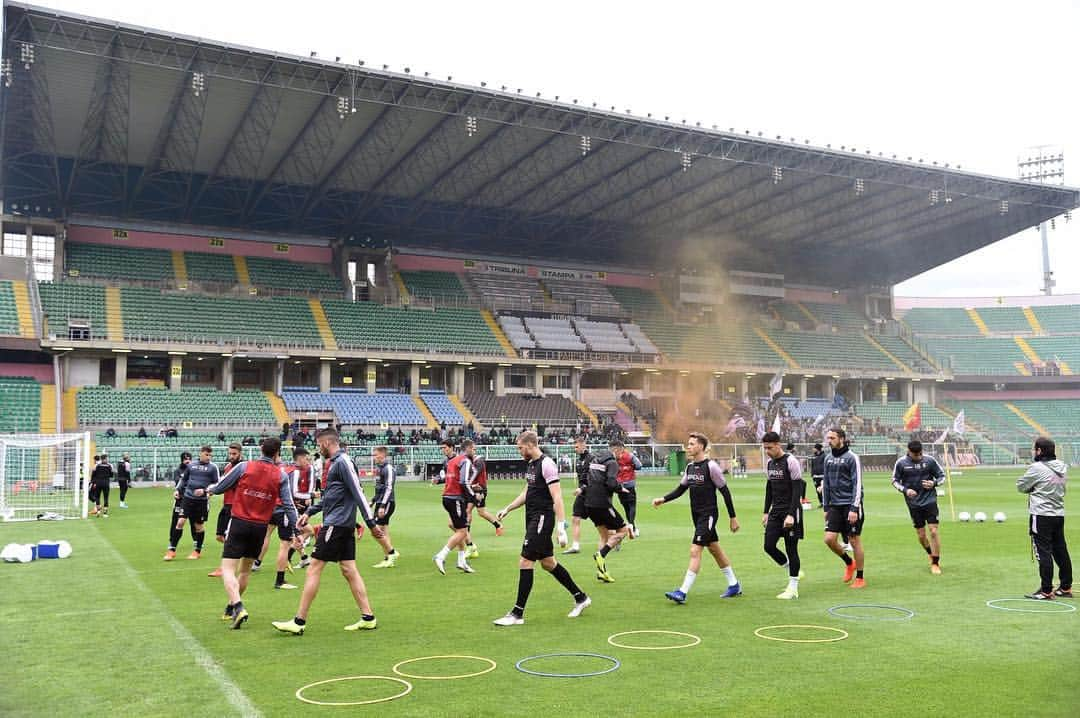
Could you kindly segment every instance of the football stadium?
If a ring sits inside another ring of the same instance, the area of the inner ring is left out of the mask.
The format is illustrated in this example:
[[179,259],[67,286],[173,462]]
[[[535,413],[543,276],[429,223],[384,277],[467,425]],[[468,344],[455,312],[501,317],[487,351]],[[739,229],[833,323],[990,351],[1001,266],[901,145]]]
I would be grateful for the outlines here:
[[411,72],[257,49],[4,0],[0,99],[0,651],[5,656],[0,715],[267,715],[496,716],[606,712],[645,717],[732,710],[740,715],[1076,715],[1080,622],[1072,596],[1067,540],[1080,537],[1062,509],[1067,466],[1080,462],[1080,295],[899,297],[895,285],[1023,231],[1072,220],[1080,190],[791,137],[676,121]]

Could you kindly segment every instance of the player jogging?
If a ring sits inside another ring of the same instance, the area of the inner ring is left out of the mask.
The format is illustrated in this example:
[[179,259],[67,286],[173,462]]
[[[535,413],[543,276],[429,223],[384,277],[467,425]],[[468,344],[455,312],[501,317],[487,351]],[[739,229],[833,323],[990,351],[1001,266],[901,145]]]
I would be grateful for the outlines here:
[[468,529],[470,533],[467,538],[468,558],[476,558],[480,555],[475,545],[471,542],[471,521],[474,510],[481,517],[493,525],[496,536],[502,536],[504,532],[500,521],[486,509],[487,485],[487,479],[486,460],[476,454],[474,441],[470,439],[464,439],[461,444],[471,465],[471,475],[468,483],[473,497],[467,501]]
[[320,500],[309,507],[298,522],[302,530],[311,517],[323,512],[323,523],[319,530],[296,615],[291,620],[272,622],[278,631],[299,635],[304,633],[310,607],[319,589],[322,573],[327,563],[337,562],[361,614],[360,620],[343,628],[347,631],[376,629],[377,624],[364,583],[355,563],[356,537],[356,515],[358,509],[364,523],[375,537],[382,535],[382,528],[377,526],[370,506],[363,492],[355,467],[347,454],[341,447],[338,432],[333,429],[325,429],[316,434],[320,452],[324,458],[323,492]]
[[600,537],[600,548],[593,556],[597,569],[597,579],[603,582],[610,583],[615,580],[608,572],[606,566],[606,557],[629,534],[629,527],[613,506],[612,495],[620,491],[618,480],[619,463],[609,451],[602,451],[593,457],[588,469],[587,484],[583,491],[580,487],[575,493],[583,493],[586,513],[597,529]]
[[448,439],[441,442],[441,449],[447,460],[441,476],[434,481],[445,483],[442,498],[443,506],[449,517],[449,525],[453,532],[445,545],[433,558],[435,565],[441,574],[445,575],[445,561],[451,551],[457,549],[458,553],[456,568],[465,573],[475,573],[467,561],[467,544],[468,526],[467,503],[472,497],[471,489],[465,482],[471,480],[471,463],[468,457],[463,454],[457,454],[453,442]]
[[[179,521],[183,516],[182,497],[177,490],[189,467],[192,457],[190,453],[185,451],[181,455],[180,465],[173,472],[174,491],[173,496],[174,500],[171,517],[168,548],[163,558],[164,561],[171,561],[175,559],[177,546],[183,534],[182,526]],[[194,537],[194,523],[191,528]]]
[[205,523],[209,514],[209,504],[206,489],[220,480],[219,468],[212,461],[212,448],[207,445],[201,447],[199,461],[190,463],[182,477],[174,496],[182,500],[182,514],[177,522],[177,528],[182,530],[185,523],[190,520],[193,526],[194,548],[187,558],[192,561],[200,558],[205,536]]
[[[825,514],[825,544],[845,563],[844,582],[851,582],[851,589],[865,588],[864,571],[864,550],[861,536],[864,522],[863,489],[860,459],[849,447],[845,431],[839,427],[829,430],[826,436],[830,451],[826,454],[822,486],[822,497]],[[846,553],[839,540],[840,535],[846,531],[854,555],[854,559]]]
[[522,625],[527,602],[533,586],[535,562],[539,562],[573,597],[575,604],[568,614],[568,618],[576,618],[591,604],[591,600],[575,583],[566,568],[557,562],[553,555],[552,532],[557,526],[559,546],[565,546],[567,542],[565,515],[557,466],[551,458],[544,455],[539,447],[537,433],[525,430],[517,438],[517,447],[522,457],[527,461],[526,488],[497,515],[500,520],[517,508],[524,505],[526,530],[519,561],[519,576],[517,600],[509,613],[493,621],[496,626]]
[[253,562],[261,550],[269,521],[279,499],[290,516],[292,525],[296,524],[297,519],[288,484],[288,478],[277,464],[281,443],[277,438],[267,438],[262,441],[260,460],[239,462],[222,480],[201,491],[208,497],[235,487],[235,491],[222,559],[222,580],[229,600],[221,619],[231,621],[232,629],[238,629],[250,617],[241,599],[248,585]]
[[[907,446],[907,454],[895,462],[892,480],[892,485],[904,496],[919,542],[929,557],[931,573],[937,575],[941,574],[940,562],[941,550],[939,531],[939,511],[937,501],[937,487],[944,483],[945,475],[939,464],[933,457],[923,455],[923,444],[917,440],[911,440]],[[929,539],[926,533],[929,524]]]
[[642,469],[642,464],[635,453],[628,450],[622,442],[618,441],[609,442],[609,446],[619,465],[618,481],[620,485],[618,496],[620,503],[624,509],[629,527],[629,538],[636,538],[639,534],[636,519],[636,507],[637,503],[636,486],[636,471]]
[[690,549],[690,558],[687,572],[680,588],[666,593],[666,597],[678,604],[684,604],[700,569],[702,550],[706,547],[728,580],[728,587],[721,598],[735,598],[743,593],[729,559],[719,544],[716,526],[718,518],[717,491],[722,495],[729,518],[729,530],[735,534],[739,529],[731,493],[720,466],[717,462],[706,457],[708,439],[703,433],[694,432],[689,435],[686,449],[689,462],[678,486],[663,497],[652,499],[653,506],[658,507],[677,498],[689,490],[691,506],[691,515],[695,530]]
[[593,460],[593,456],[589,450],[584,437],[579,436],[575,438],[574,444],[576,456],[575,468],[578,484],[578,488],[574,491],[575,497],[572,509],[571,529],[572,541],[571,546],[562,552],[564,555],[580,553],[580,543],[581,521],[588,516],[585,504],[585,490],[588,486],[589,474],[589,467]]
[[[222,505],[217,516],[215,537],[218,542],[224,544],[229,519],[231,515],[231,505],[236,488],[231,488],[222,494]],[[218,470],[221,476],[227,475],[240,461],[242,454],[242,445],[235,442],[229,445],[227,449],[227,462]],[[210,577],[220,577],[224,574],[220,565],[206,575]]]
[[375,516],[375,523],[383,528],[384,535],[376,538],[384,553],[384,558],[381,562],[374,564],[373,568],[387,568],[394,567],[400,554],[392,545],[389,528],[390,521],[396,506],[395,500],[396,470],[392,462],[388,458],[388,450],[386,446],[377,446],[373,452],[374,461],[376,469],[374,506]]
[[[799,583],[802,576],[798,545],[804,534],[801,499],[805,490],[800,461],[780,447],[780,436],[771,430],[763,435],[762,442],[768,461],[766,469],[766,486],[762,522],[765,529],[764,550],[778,565],[787,570],[789,586],[776,597],[783,600],[797,599]],[[777,543],[783,537],[785,551],[778,550]]]

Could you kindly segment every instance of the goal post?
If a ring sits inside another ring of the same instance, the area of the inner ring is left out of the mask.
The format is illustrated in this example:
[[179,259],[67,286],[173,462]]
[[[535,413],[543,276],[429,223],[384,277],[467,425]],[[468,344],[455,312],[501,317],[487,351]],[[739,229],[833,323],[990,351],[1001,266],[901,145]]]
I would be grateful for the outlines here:
[[0,434],[0,520],[7,521],[35,520],[42,515],[67,519],[86,518],[88,514],[88,490],[89,476],[92,469],[90,457],[91,441],[89,433],[47,435],[35,434]]

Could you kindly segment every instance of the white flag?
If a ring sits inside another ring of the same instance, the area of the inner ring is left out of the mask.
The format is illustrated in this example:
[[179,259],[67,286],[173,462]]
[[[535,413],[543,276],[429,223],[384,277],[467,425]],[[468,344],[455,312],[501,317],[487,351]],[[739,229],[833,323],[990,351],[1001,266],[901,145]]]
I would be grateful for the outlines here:
[[784,372],[781,370],[772,377],[769,387],[769,397],[770,399],[782,391],[782,385]]
[[965,423],[965,413],[963,409],[955,416],[952,428],[952,432],[962,436],[965,432],[966,428]]
[[772,431],[778,434],[781,432],[781,418],[778,412],[772,426]]

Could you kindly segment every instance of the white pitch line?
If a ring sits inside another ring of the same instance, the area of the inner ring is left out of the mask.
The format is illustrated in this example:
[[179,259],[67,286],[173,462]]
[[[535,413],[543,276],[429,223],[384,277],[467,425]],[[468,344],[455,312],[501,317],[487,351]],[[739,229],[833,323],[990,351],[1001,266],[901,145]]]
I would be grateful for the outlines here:
[[100,614],[116,612],[118,608],[104,608],[100,609],[62,612],[53,614],[54,617],[61,617],[82,616],[96,614]]
[[195,637],[171,612],[161,600],[143,581],[136,570],[98,530],[96,525],[92,523],[95,531],[138,590],[147,596],[152,607],[159,609],[167,616],[167,621],[175,636],[212,680],[220,686],[227,700],[241,716],[254,718],[262,715],[239,686],[229,678],[223,667],[216,663],[210,653]]

